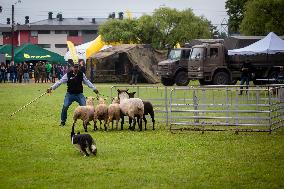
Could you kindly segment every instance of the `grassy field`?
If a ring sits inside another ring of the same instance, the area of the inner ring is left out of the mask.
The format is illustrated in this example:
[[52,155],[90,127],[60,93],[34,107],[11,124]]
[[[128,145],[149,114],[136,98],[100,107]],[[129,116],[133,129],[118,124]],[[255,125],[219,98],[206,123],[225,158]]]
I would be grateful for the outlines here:
[[[49,96],[45,96],[11,118],[10,114],[44,92],[50,84],[0,84],[0,129],[0,188],[132,188],[242,188],[284,188],[284,128],[270,134],[266,133],[241,133],[237,136],[232,132],[206,132],[202,134],[198,132],[188,132],[181,134],[172,134],[162,121],[158,122],[155,131],[149,130],[140,132],[127,130],[119,131],[114,130],[89,132],[97,140],[98,156],[82,157],[77,150],[71,145],[70,136],[73,109],[78,105],[73,104],[68,111],[68,121],[66,127],[59,127],[60,119],[60,113],[66,89],[66,86],[62,86]],[[108,95],[112,84],[98,84],[97,86],[101,93]],[[85,96],[93,95],[90,89],[85,88]],[[81,122],[76,129],[83,132]]]

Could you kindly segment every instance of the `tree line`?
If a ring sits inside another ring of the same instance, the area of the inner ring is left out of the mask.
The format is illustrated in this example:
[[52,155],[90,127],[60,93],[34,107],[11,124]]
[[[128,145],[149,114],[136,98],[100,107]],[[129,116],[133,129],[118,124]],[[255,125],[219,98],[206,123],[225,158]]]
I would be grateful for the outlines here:
[[284,35],[284,16],[283,12],[284,8],[284,0],[227,0],[225,6],[227,13],[229,17],[228,23],[229,29],[229,33],[233,34],[238,33],[245,35],[266,35],[272,31],[279,35]]
[[[157,49],[164,49],[166,45],[173,48],[178,42],[181,46],[193,39],[204,38],[225,38],[226,34],[218,32],[216,26],[213,26],[211,22],[202,16],[196,16],[190,8],[180,11],[176,9],[172,9],[167,7],[162,7],[158,9],[155,9],[152,15],[144,15],[136,19],[110,19],[100,27],[99,32],[102,36],[104,41],[111,43],[115,42],[122,43],[131,43],[150,44]],[[284,16],[283,12],[284,8],[284,0],[226,0],[225,7],[229,18],[228,22],[229,34],[256,35],[265,35],[272,31],[279,35],[284,35]]]

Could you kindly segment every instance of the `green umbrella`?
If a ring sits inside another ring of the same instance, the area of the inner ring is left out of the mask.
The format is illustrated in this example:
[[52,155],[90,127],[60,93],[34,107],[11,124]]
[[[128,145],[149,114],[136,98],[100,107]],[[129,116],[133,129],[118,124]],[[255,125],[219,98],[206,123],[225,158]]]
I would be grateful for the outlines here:
[[55,63],[65,63],[64,57],[58,54],[47,50],[40,47],[36,45],[30,44],[25,44],[23,45],[22,45],[15,50],[15,55],[14,59],[16,63],[20,62],[29,61],[47,61]]

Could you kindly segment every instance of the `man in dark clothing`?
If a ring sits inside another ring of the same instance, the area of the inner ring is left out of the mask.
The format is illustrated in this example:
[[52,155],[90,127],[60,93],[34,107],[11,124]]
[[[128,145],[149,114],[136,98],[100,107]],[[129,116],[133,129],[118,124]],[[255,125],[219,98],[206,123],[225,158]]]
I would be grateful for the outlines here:
[[284,83],[284,67],[282,66],[281,65],[280,70],[277,77],[277,82],[280,83]]
[[10,72],[11,76],[11,81],[14,83],[18,82],[17,81],[18,76],[17,73],[17,67],[12,60],[10,67],[11,69],[11,74]]
[[80,65],[76,64],[72,66],[72,67],[64,76],[48,89],[47,90],[48,93],[51,93],[51,90],[55,90],[57,88],[63,83],[67,83],[67,92],[65,96],[64,103],[61,114],[61,126],[64,126],[67,119],[67,111],[70,105],[75,101],[81,106],[85,106],[86,104],[85,98],[83,94],[83,87],[82,82],[88,86],[90,88],[97,94],[99,93],[95,86],[86,78],[85,74],[80,71],[78,66]]
[[[246,89],[248,89],[250,78],[252,69],[251,67],[251,63],[250,65],[249,61],[246,60],[243,64],[241,68],[241,73],[242,71],[240,85],[245,85],[243,84],[246,83]],[[243,87],[242,86],[240,87],[240,91],[239,95],[242,95],[243,89],[242,91]]]
[[132,69],[132,76],[131,83],[129,84],[133,84],[133,82],[136,86],[137,82],[139,73],[138,72],[138,66],[136,65],[134,65]]
[[80,71],[82,71],[85,75],[86,73],[86,68],[83,60],[80,60],[79,63],[80,67]]

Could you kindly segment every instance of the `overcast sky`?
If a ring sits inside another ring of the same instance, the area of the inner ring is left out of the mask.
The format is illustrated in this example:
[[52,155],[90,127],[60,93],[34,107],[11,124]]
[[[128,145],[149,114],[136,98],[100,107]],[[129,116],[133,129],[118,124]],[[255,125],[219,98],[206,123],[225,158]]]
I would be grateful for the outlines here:
[[124,12],[128,9],[132,13],[134,17],[138,17],[144,14],[148,14],[151,15],[154,9],[164,6],[181,10],[188,8],[193,9],[194,13],[199,16],[203,15],[215,25],[220,25],[223,19],[228,17],[225,10],[225,0],[21,0],[20,4],[17,0],[0,0],[0,6],[2,6],[2,13],[0,13],[0,23],[6,23],[6,18],[11,16],[11,6],[13,2],[15,5],[15,19],[16,23],[24,23],[24,17],[29,15],[31,23],[40,20],[47,19],[48,12],[52,11],[55,17],[57,13],[61,12],[65,18],[89,17],[90,18],[95,17],[106,18],[110,12]]

